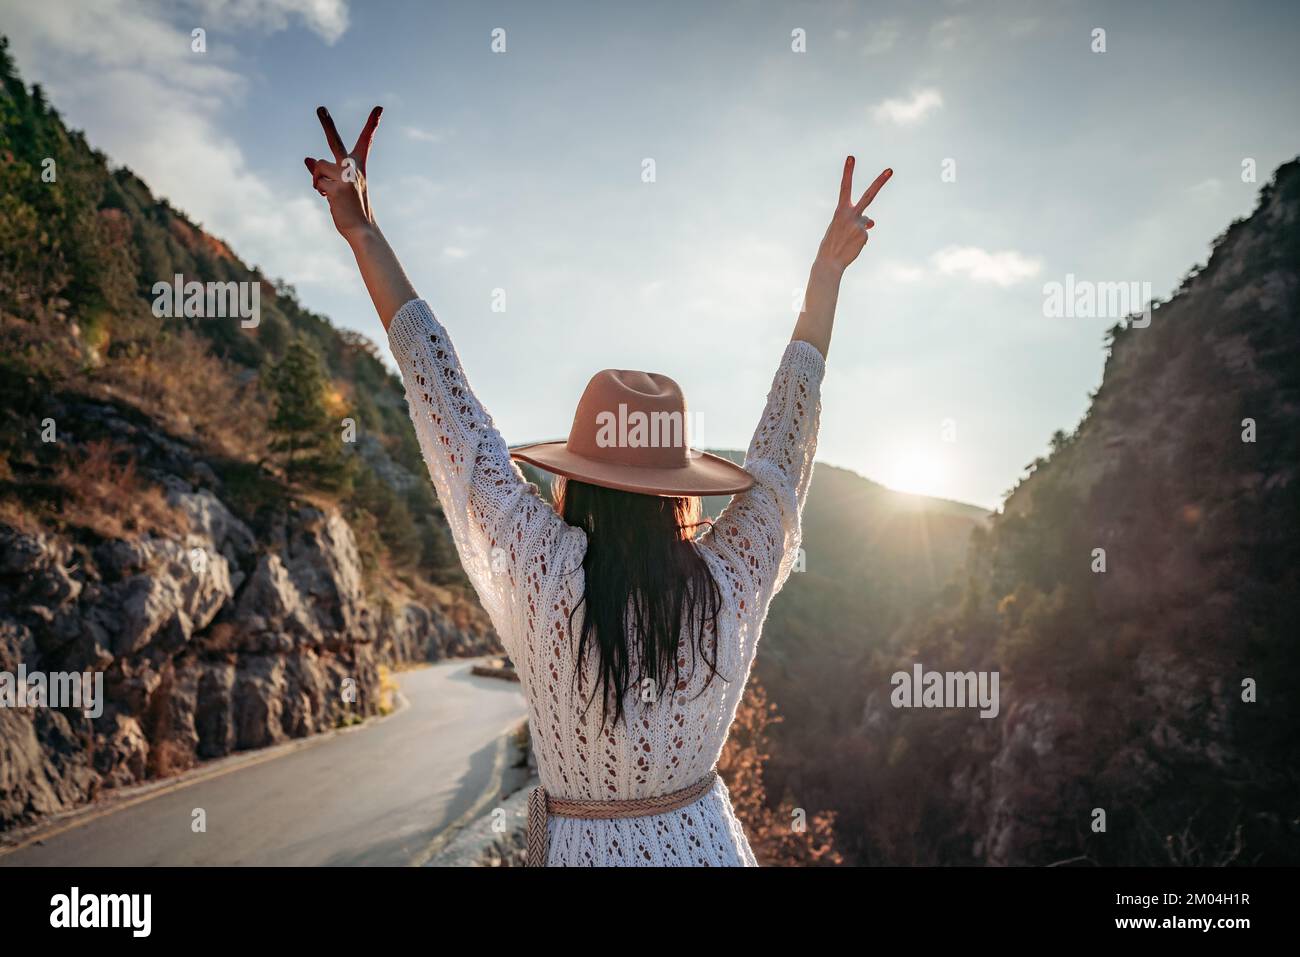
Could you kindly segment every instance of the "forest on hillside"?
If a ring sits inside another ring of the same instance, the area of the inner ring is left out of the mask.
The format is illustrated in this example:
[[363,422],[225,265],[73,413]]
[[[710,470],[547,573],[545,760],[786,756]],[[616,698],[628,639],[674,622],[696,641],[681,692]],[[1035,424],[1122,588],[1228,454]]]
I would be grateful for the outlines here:
[[[1300,705],[1290,687],[1300,661],[1294,626],[1300,612],[1300,177],[1300,161],[1291,161],[1263,188],[1255,212],[1216,238],[1207,264],[1191,271],[1171,299],[1157,304],[1148,328],[1124,320],[1109,330],[1104,378],[1082,423],[1052,437],[1050,454],[1032,463],[988,529],[977,529],[955,586],[893,633],[839,684],[851,717],[829,746],[840,768],[813,797],[838,814],[837,828],[846,858],[862,864],[1287,865],[1300,861]],[[936,671],[998,671],[1003,709],[995,722],[961,710],[900,710],[889,705],[890,675],[918,664]]]
[[[443,583],[463,583],[436,499],[425,481],[400,382],[385,366],[373,343],[300,306],[290,285],[266,277],[149,190],[128,168],[111,169],[80,133],[66,128],[38,85],[27,91],[5,47],[0,48],[0,156],[0,282],[4,313],[0,359],[1,458],[8,472],[0,478],[0,515],[65,528],[71,517],[90,528],[103,521],[144,525],[166,521],[162,514],[137,514],[125,493],[100,499],[75,485],[98,477],[105,491],[148,484],[138,473],[121,485],[131,454],[110,444],[33,442],[29,422],[44,420],[50,395],[124,402],[203,452],[237,511],[250,521],[289,495],[318,496],[340,503],[359,535],[367,568]],[[213,282],[258,283],[261,321],[253,328],[236,321],[159,319],[151,311],[154,285],[178,275]],[[79,437],[94,430],[70,408],[58,427]],[[356,442],[342,441],[343,420],[356,422]],[[304,395],[305,405],[287,411],[285,398]]]
[[[460,567],[410,425],[403,389],[372,343],[301,307],[289,285],[268,278],[151,191],[130,169],[115,168],[62,120],[39,86],[26,88],[0,38],[0,668],[104,674],[105,712],[94,722],[75,709],[0,709],[0,830],[84,803],[109,788],[166,776],[206,760],[353,723],[392,708],[388,667],[494,650],[496,638]],[[185,282],[233,289],[260,306],[255,322],[160,313],[157,287],[180,275]]]

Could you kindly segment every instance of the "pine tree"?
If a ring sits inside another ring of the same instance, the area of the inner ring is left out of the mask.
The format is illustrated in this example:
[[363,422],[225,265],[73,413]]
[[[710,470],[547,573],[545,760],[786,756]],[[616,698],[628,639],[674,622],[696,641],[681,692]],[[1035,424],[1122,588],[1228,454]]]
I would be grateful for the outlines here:
[[275,436],[270,446],[274,452],[283,453],[286,479],[291,483],[307,480],[316,487],[338,491],[348,484],[350,470],[343,454],[340,429],[326,407],[327,378],[320,356],[301,336],[291,341],[282,359],[271,368],[268,379],[275,402],[275,413],[268,426]]

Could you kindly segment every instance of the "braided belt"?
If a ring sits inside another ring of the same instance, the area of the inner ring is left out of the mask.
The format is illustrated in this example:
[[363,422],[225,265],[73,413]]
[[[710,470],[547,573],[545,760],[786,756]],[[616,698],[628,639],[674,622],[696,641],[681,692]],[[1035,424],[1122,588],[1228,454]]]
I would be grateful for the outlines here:
[[718,776],[716,770],[711,770],[697,782],[679,790],[661,796],[621,800],[563,799],[550,797],[540,784],[530,792],[528,800],[527,841],[527,867],[545,867],[549,851],[548,815],[571,818],[608,820],[656,815],[678,810],[696,802],[711,790]]

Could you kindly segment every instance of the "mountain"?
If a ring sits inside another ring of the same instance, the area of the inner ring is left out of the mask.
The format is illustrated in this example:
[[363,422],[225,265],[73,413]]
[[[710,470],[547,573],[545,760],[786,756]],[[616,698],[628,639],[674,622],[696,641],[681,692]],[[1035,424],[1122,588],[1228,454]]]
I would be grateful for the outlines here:
[[[1110,330],[1104,378],[1085,417],[1014,489],[987,531],[976,532],[959,588],[904,626],[845,685],[859,691],[841,707],[858,715],[829,745],[843,766],[833,792],[813,791],[806,799],[839,812],[836,829],[848,858],[860,863],[1081,864],[1239,864],[1300,862],[1300,701],[1291,688],[1300,660],[1295,624],[1300,618],[1300,350],[1300,161],[1291,161],[1263,189],[1255,212],[1217,238],[1207,265],[1190,273],[1170,300],[1156,305],[1149,325],[1124,321]],[[968,710],[918,710],[890,707],[891,674],[919,665],[931,671],[988,671],[1000,674],[1000,715],[989,721]]]
[[[0,40],[0,701],[17,673],[103,673],[103,713],[91,719],[78,708],[0,707],[0,830],[74,806],[111,787],[167,775],[207,759],[356,721],[386,708],[385,666],[494,650],[496,639],[456,560],[410,425],[401,382],[387,370],[373,344],[300,307],[290,287],[269,280],[123,169],[115,170],[50,108],[39,87],[26,89]],[[260,308],[260,316],[159,317],[157,284],[170,285],[178,274],[187,282],[226,283]]]
[[889,490],[850,471],[818,463],[815,469],[803,517],[803,571],[793,574],[770,608],[754,670],[783,719],[770,732],[772,749],[765,775],[771,794],[786,794],[799,806],[824,808],[835,788],[842,759],[830,743],[857,721],[860,666],[918,609],[927,607],[947,588],[956,588],[954,576],[963,565],[972,534],[987,524],[988,512],[975,506]]

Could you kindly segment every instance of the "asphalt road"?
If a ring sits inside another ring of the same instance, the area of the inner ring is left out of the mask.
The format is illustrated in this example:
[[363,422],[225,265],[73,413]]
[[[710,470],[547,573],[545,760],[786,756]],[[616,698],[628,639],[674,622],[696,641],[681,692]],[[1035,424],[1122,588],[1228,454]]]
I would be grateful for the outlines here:
[[[131,805],[88,814],[68,829],[0,857],[0,866],[31,865],[98,866],[127,865],[406,865],[423,863],[444,832],[490,794],[507,752],[499,743],[508,727],[526,715],[518,684],[470,675],[471,662],[460,660],[397,674],[397,681],[410,706],[388,717],[251,764],[240,764],[163,792]],[[206,833],[192,832],[195,808],[206,811]]]

